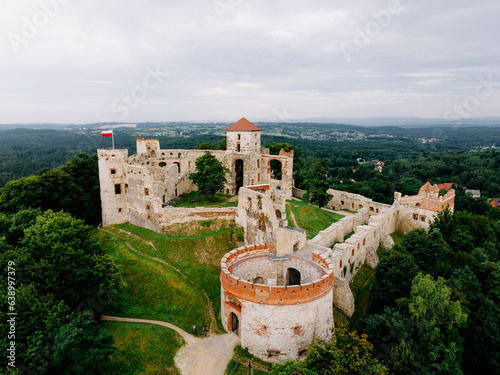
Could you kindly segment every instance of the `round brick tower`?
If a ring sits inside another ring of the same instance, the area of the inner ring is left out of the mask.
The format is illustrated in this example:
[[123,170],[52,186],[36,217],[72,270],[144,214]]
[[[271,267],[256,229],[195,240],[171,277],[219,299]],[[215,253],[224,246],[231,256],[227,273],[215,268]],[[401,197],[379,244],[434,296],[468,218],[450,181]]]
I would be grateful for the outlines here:
[[248,348],[253,355],[269,362],[280,363],[290,359],[294,360],[305,354],[307,346],[316,339],[329,340],[332,334],[331,330],[334,325],[332,308],[333,264],[320,253],[312,253],[312,260],[290,255],[274,257],[274,246],[257,246],[251,245],[232,250],[223,257],[221,263],[221,315],[224,328],[229,332],[234,332],[240,337],[242,348]]

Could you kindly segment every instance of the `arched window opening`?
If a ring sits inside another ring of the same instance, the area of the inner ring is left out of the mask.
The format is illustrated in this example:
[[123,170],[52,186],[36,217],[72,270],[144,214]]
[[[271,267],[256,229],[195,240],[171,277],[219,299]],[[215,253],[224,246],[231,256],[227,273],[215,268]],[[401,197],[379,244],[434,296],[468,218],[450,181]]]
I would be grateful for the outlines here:
[[291,286],[294,285],[300,285],[301,279],[301,275],[299,271],[293,268],[288,268],[287,271],[287,285]]
[[256,284],[264,284],[264,278],[259,276],[259,277],[254,278],[253,283]]

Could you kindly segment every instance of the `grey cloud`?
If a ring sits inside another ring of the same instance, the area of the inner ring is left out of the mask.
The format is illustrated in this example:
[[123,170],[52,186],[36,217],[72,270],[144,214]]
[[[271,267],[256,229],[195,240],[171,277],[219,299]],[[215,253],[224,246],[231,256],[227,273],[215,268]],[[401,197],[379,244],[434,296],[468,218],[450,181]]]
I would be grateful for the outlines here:
[[[389,1],[374,1],[361,0],[348,2],[283,0],[267,1],[259,0],[127,1],[72,1],[60,7],[59,12],[15,53],[8,38],[13,33],[20,35],[25,17],[29,20],[41,9],[38,1],[21,2],[11,0],[4,2],[1,15],[0,106],[3,116],[1,122],[89,122],[116,115],[110,108],[113,101],[140,85],[149,67],[159,64],[171,74],[133,110],[127,120],[146,121],[233,119],[243,115],[256,118],[271,117],[273,110],[286,105],[290,112],[305,117],[441,116],[451,104],[473,93],[479,77],[491,75],[500,80],[498,43],[500,3],[489,0],[479,4],[464,0],[422,1],[400,0],[402,11],[391,15],[389,22],[362,49],[355,44],[359,31],[365,32],[377,13],[387,12]],[[474,116],[499,116],[497,105],[500,94],[495,91]],[[347,61],[342,45],[350,45],[360,50]],[[223,18],[213,5],[226,4]]]

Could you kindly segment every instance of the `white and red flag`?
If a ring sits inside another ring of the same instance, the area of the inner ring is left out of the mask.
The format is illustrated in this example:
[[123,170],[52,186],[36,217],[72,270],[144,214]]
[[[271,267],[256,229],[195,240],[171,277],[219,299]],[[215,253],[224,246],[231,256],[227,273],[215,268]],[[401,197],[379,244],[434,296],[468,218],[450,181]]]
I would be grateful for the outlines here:
[[113,135],[113,130],[106,130],[108,131],[102,131],[101,134],[103,137],[112,137]]

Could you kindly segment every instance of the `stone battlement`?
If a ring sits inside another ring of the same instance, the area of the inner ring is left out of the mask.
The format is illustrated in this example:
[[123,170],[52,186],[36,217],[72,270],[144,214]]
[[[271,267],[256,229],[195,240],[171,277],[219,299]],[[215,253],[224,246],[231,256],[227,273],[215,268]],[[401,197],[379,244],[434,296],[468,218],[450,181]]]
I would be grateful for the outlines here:
[[[312,281],[297,285],[282,285],[270,286],[245,280],[235,275],[234,268],[245,262],[254,261],[258,261],[257,268],[262,269],[262,263],[270,259],[273,261],[274,246],[247,246],[233,250],[225,255],[221,261],[221,284],[224,290],[237,298],[257,303],[269,305],[294,305],[311,302],[324,296],[333,288],[333,265],[324,255],[317,253],[313,253],[312,261],[291,255],[287,255],[283,257],[275,258],[274,262],[288,263],[289,260],[296,268],[298,263],[302,263],[302,267],[307,268],[313,268],[312,273],[316,270],[320,276]],[[287,267],[286,263],[282,268]]]

